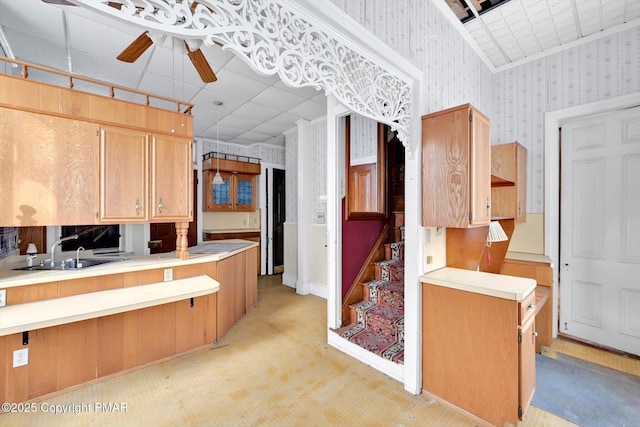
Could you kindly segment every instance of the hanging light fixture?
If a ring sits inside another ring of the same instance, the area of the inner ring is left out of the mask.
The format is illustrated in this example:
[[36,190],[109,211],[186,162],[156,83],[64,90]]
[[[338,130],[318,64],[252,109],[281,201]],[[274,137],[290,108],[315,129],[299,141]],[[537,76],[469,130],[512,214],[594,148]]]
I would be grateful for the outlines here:
[[217,151],[216,155],[217,165],[217,171],[212,181],[213,185],[223,185],[224,181],[220,174],[219,169],[219,156],[220,158],[219,148],[219,107],[224,104],[220,101],[214,101],[213,104],[216,105],[216,131]]

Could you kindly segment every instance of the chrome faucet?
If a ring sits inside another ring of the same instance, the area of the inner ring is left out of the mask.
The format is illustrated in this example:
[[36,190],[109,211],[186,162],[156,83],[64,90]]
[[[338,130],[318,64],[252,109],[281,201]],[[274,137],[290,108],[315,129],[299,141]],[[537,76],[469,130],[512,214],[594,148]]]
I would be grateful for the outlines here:
[[63,238],[62,237],[55,242],[54,243],[51,247],[51,265],[52,269],[55,265],[55,261],[54,257],[55,251],[55,247],[63,242],[74,239],[78,239],[79,235],[78,234],[74,234]]
[[76,268],[80,268],[82,267],[82,263],[80,261],[80,251],[85,251],[85,248],[81,246],[79,246],[76,252]]

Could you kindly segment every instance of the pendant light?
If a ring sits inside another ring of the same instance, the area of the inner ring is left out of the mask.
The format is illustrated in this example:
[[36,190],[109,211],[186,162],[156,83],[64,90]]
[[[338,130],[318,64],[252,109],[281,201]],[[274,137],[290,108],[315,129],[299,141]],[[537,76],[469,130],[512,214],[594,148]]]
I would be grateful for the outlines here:
[[213,104],[216,105],[216,131],[217,151],[216,155],[217,165],[217,171],[212,181],[213,185],[223,185],[224,181],[220,174],[219,169],[219,159],[220,155],[219,150],[219,107],[224,104],[220,101],[214,101]]

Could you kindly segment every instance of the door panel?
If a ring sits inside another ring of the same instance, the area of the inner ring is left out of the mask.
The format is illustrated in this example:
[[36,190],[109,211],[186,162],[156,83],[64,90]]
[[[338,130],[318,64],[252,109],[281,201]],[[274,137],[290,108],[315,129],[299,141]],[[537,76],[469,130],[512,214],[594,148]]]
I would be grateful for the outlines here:
[[561,236],[560,257],[561,267],[560,290],[560,332],[608,347],[640,355],[640,240],[640,201],[637,184],[640,180],[640,106],[616,112],[593,116],[569,122],[562,127],[561,180]]

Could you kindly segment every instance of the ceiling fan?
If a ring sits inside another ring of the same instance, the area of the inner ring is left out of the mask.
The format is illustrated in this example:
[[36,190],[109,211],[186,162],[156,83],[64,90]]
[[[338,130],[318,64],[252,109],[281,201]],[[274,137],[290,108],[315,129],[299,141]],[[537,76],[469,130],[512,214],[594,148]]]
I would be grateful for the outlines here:
[[[216,81],[217,77],[199,47],[193,46],[199,42],[195,41],[184,41],[188,57],[204,83],[211,83]],[[133,63],[154,43],[146,30],[117,56],[117,59],[124,62]],[[60,5],[76,6],[67,0],[42,0],[43,2]],[[109,5],[118,9],[122,7],[122,4],[114,2],[108,2]],[[195,1],[192,7],[198,5]]]
[[[199,48],[191,49],[187,41],[184,42],[186,48],[187,54],[193,65],[204,83],[210,83],[215,82],[217,78],[202,52]],[[147,49],[153,45],[153,39],[148,35],[148,31],[145,31],[118,55],[117,59],[124,62],[132,63],[136,61]]]

